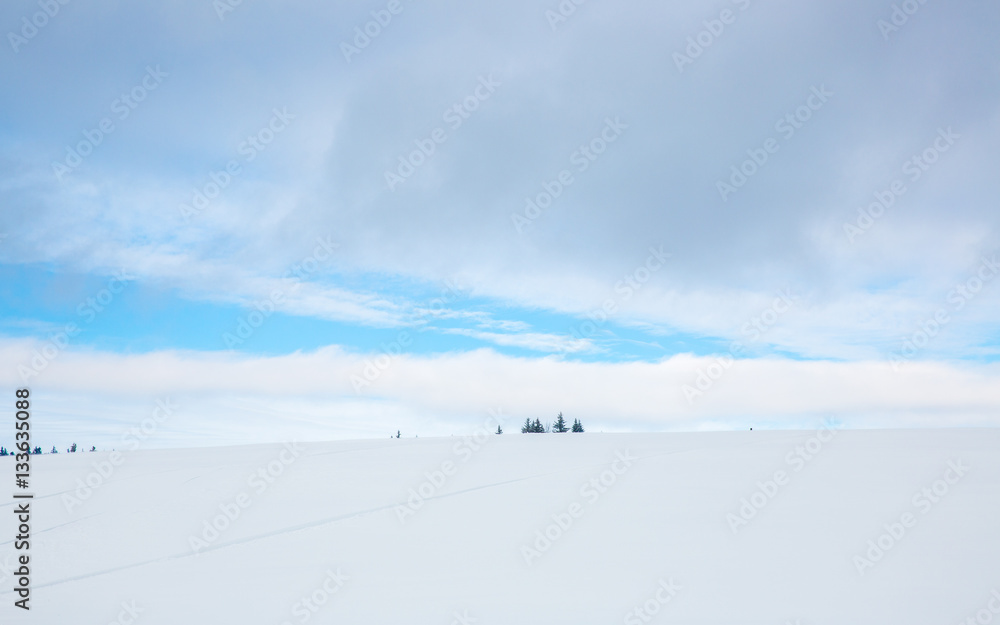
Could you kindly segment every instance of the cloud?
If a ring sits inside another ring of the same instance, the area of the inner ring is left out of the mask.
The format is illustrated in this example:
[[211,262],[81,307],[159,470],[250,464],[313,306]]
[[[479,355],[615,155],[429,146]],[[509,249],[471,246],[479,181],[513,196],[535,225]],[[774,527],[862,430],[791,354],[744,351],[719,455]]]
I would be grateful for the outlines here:
[[593,342],[589,339],[584,339],[552,334],[524,332],[513,334],[508,334],[467,329],[463,328],[448,328],[441,331],[447,334],[455,334],[470,337],[503,346],[518,347],[536,351],[567,353],[591,352],[597,351]]
[[[398,355],[359,397],[350,382],[369,358],[331,347],[312,352],[272,357],[249,357],[230,353],[164,352],[130,355],[70,350],[60,354],[29,383],[39,396],[37,421],[46,422],[46,405],[64,405],[76,396],[76,406],[63,416],[83,433],[94,427],[82,416],[100,413],[117,416],[114,422],[129,424],[129,408],[167,396],[184,406],[185,420],[198,425],[189,435],[178,431],[176,438],[190,444],[207,444],[199,432],[232,432],[236,440],[259,441],[280,439],[300,430],[312,437],[357,437],[400,428],[426,436],[456,433],[475,426],[469,416],[500,406],[513,421],[561,412],[607,431],[767,427],[804,428],[825,417],[835,417],[849,427],[998,426],[1000,422],[1000,365],[971,366],[944,362],[911,362],[896,372],[886,361],[845,362],[792,360],[772,358],[738,360],[729,368],[722,368],[717,359],[679,355],[652,363],[573,362],[556,358],[517,358],[484,349],[426,357]],[[6,363],[28,362],[38,345],[23,341],[0,342],[0,355]],[[9,387],[23,384],[9,367],[0,382]],[[705,389],[690,401],[684,387]],[[241,434],[251,421],[253,434]]]
[[[958,309],[951,294],[974,277],[982,258],[1000,249],[994,174],[1000,167],[1000,89],[995,66],[999,9],[991,3],[929,4],[887,42],[876,26],[891,7],[855,0],[827,5],[733,2],[738,19],[680,72],[674,60],[719,12],[698,2],[587,3],[554,29],[535,0],[497,4],[413,3],[349,62],[339,46],[370,18],[370,7],[309,0],[292,6],[245,3],[222,21],[204,0],[173,2],[168,10],[104,1],[64,12],[17,54],[0,55],[0,100],[7,114],[0,133],[0,261],[9,267],[44,266],[58,273],[108,274],[125,266],[143,281],[193,300],[252,306],[280,289],[286,313],[373,328],[432,326],[443,333],[541,353],[559,351],[562,358],[511,359],[486,350],[421,360],[405,355],[371,388],[390,390],[415,378],[436,389],[453,375],[463,382],[452,403],[430,404],[415,390],[385,400],[414,419],[445,406],[468,408],[464,389],[490,390],[496,375],[547,407],[543,390],[517,372],[532,371],[551,393],[571,389],[589,416],[646,423],[665,410],[669,423],[758,416],[781,420],[808,407],[779,381],[793,378],[814,391],[817,408],[845,409],[856,394],[864,423],[920,423],[919,397],[936,422],[946,423],[946,380],[979,394],[977,371],[991,377],[997,353],[999,286],[991,281]],[[139,357],[67,352],[45,374],[82,392],[121,377],[144,389],[162,372],[186,392],[256,394],[269,387],[264,370],[306,393],[330,384],[340,390],[353,369],[348,356],[332,348],[273,361],[169,351]],[[790,359],[740,361],[715,391],[692,407],[677,401],[681,381],[707,363],[681,354],[656,362],[611,364],[622,353],[602,336],[573,341],[535,317],[563,315],[578,329],[613,302],[604,331],[637,330],[636,344],[685,335],[722,345],[741,340],[750,355],[781,353]],[[948,317],[906,372],[866,389],[861,381],[918,335],[943,308]],[[71,173],[58,178],[53,170],[109,116],[114,126]],[[113,107],[157,63],[167,75],[126,117]],[[783,289],[797,294],[795,305],[755,339],[753,326]],[[314,254],[319,236],[338,242],[337,252],[291,283],[286,273]],[[469,295],[447,295],[435,306],[424,287],[449,280],[469,286]],[[640,273],[651,245],[670,250],[670,261],[654,273]],[[961,422],[975,422],[980,414],[957,389],[950,399]],[[520,232],[511,219],[530,204],[544,207]],[[872,205],[898,182],[905,187],[872,216]],[[610,118],[626,126],[612,143],[602,135]],[[212,196],[193,218],[180,211],[199,196]],[[385,175],[409,167],[405,182],[390,189]],[[270,126],[275,109],[288,112],[280,133]],[[306,377],[297,381],[274,369],[279,362]],[[749,378],[775,398],[736,384]],[[198,391],[181,366],[201,372]],[[826,93],[821,107],[808,105],[816,92]],[[723,199],[719,182],[738,187]],[[725,388],[741,389],[729,404]],[[86,374],[83,361],[106,378]]]

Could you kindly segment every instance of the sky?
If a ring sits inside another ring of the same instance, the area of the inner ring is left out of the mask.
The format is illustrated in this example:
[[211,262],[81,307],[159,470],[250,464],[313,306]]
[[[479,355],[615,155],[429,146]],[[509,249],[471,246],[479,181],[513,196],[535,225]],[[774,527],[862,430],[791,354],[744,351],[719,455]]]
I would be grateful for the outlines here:
[[1000,426],[1000,246],[995,180],[1000,164],[1000,7],[990,2],[848,2],[813,5],[780,1],[642,2],[523,0],[489,4],[402,0],[341,3],[202,0],[159,5],[10,0],[0,10],[0,278],[0,381],[5,389],[31,388],[37,441],[44,445],[116,447],[128,431],[143,426],[149,448],[471,432],[492,410],[505,416],[511,434],[525,418],[580,418],[589,431],[620,432],[815,427],[826,418],[858,428]]

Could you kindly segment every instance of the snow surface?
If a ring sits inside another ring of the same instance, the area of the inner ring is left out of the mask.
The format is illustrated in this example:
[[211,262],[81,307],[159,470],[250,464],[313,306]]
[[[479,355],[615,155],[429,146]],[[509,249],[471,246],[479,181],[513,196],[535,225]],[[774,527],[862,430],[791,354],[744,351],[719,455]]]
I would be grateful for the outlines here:
[[[134,622],[142,625],[194,623],[521,624],[675,623],[818,624],[911,623],[951,625],[977,615],[1000,623],[1000,599],[990,601],[1000,584],[1000,430],[820,431],[777,431],[647,434],[560,434],[491,436],[474,452],[464,437],[372,440],[301,444],[294,456],[281,445],[123,452],[119,466],[85,499],[77,488],[109,453],[45,454],[34,461],[33,592],[30,614],[14,608],[10,571],[0,568],[0,623],[130,623],[122,603],[141,611]],[[191,538],[243,492],[250,504],[198,556],[192,552]],[[732,527],[742,504],[778,471],[787,473],[786,482],[744,526]],[[450,460],[455,469],[413,515],[399,518],[409,494]],[[855,560],[908,512],[914,521],[871,568]],[[528,565],[524,550],[576,502],[578,517]],[[0,503],[0,564],[13,564],[13,503]],[[277,477],[251,484],[248,476],[269,465]],[[807,444],[820,451],[799,462],[793,455]],[[602,494],[587,483],[602,476],[611,484]],[[310,611],[300,600],[313,595],[326,603]],[[970,467],[963,476],[947,472],[950,463]],[[657,614],[640,618],[633,611],[645,605]],[[13,462],[0,463],[13,481]],[[635,460],[613,464],[618,453]],[[926,486],[937,502],[918,494]]]

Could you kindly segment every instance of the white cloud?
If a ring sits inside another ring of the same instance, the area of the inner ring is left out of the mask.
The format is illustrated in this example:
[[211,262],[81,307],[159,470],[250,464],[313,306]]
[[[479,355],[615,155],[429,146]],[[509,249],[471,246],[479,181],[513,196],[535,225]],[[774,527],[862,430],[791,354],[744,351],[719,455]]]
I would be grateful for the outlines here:
[[593,342],[589,339],[554,334],[525,332],[513,334],[508,334],[460,328],[448,328],[441,331],[445,333],[467,336],[502,346],[516,347],[545,352],[578,353],[598,351]]
[[[720,371],[715,359],[680,355],[654,363],[582,363],[553,358],[513,358],[488,350],[424,357],[401,355],[358,397],[348,379],[362,369],[365,358],[331,347],[314,352],[264,358],[215,353],[169,352],[129,355],[68,350],[28,383],[38,398],[34,418],[42,426],[53,406],[61,406],[57,430],[72,431],[75,422],[81,440],[123,427],[143,415],[133,407],[150,406],[156,397],[169,397],[185,407],[183,421],[192,431],[177,430],[170,439],[178,444],[282,440],[297,436],[314,439],[374,436],[396,429],[428,436],[463,432],[472,415],[500,406],[514,423],[524,418],[553,416],[558,410],[595,428],[613,431],[762,427],[808,427],[821,417],[834,416],[850,427],[965,426],[1000,426],[1000,365],[970,366],[940,362],[911,362],[896,373],[885,361],[845,362],[788,360],[775,358],[738,360],[691,403],[681,387],[696,387],[700,370],[714,376]],[[29,363],[35,344],[23,341],[0,342],[0,359],[9,363]],[[22,385],[11,366],[0,377],[6,388]],[[86,420],[88,414],[111,419],[114,426]]]
[[[745,340],[744,324],[763,313],[781,288],[801,297],[759,341],[760,345],[822,361],[758,360],[739,362],[707,396],[688,407],[678,388],[710,361],[679,356],[657,363],[603,364],[507,358],[487,350],[429,358],[401,357],[369,390],[382,394],[378,404],[350,399],[347,379],[358,363],[336,348],[272,359],[166,352],[135,356],[67,351],[43,375],[61,393],[175,392],[237,399],[218,404],[231,418],[249,397],[266,397],[274,414],[292,392],[325,397],[304,412],[335,406],[363,422],[367,409],[428,423],[470,409],[474,400],[506,401],[526,412],[568,401],[583,414],[606,423],[695,424],[750,417],[784,422],[823,410],[855,411],[863,423],[972,422],[996,406],[981,387],[995,372],[994,365],[917,363],[887,378],[881,364],[887,353],[948,301],[948,292],[1000,244],[994,175],[1000,166],[997,96],[994,75],[995,11],[988,3],[956,4],[911,24],[888,46],[873,26],[886,9],[859,0],[810,6],[757,3],[697,63],[678,74],[670,57],[712,14],[696,1],[589,4],[554,34],[535,1],[512,0],[503,4],[417,4],[349,65],[331,42],[347,36],[366,10],[339,3],[301,2],[293,9],[248,4],[222,25],[204,3],[179,3],[155,15],[105,2],[97,12],[69,12],[58,20],[64,36],[33,40],[29,53],[0,56],[0,85],[13,94],[0,143],[0,261],[15,267],[26,263],[97,274],[125,267],[143,280],[177,290],[190,299],[251,306],[281,288],[287,313],[368,326],[469,325],[442,330],[503,346],[593,354],[605,343],[531,331],[525,311],[555,311],[583,321],[610,299],[619,307],[611,322],[648,331]],[[61,185],[50,167],[95,124],[144,63],[162,62],[171,76]],[[995,356],[1000,284],[993,283],[959,312],[921,356],[930,359]],[[962,136],[858,242],[847,242],[842,224],[901,172],[901,166],[949,124]],[[821,82],[835,92],[828,104],[725,203],[714,185]],[[297,117],[200,216],[185,224],[177,207],[238,152],[239,142],[265,124],[272,108],[286,106]],[[383,174],[443,121],[442,114],[491,72],[502,84],[397,191],[387,190]],[[452,278],[472,285],[484,311],[458,297],[433,310],[393,285],[434,283]],[[336,258],[296,286],[279,277],[313,250],[316,235],[340,242]],[[509,220],[566,169],[574,178],[522,235]],[[629,129],[581,171],[570,156],[599,132],[607,116],[620,116]],[[651,244],[671,251],[670,261],[627,297],[618,282],[641,266]],[[370,285],[350,286],[346,276],[373,276]],[[294,31],[298,46],[272,35]]]

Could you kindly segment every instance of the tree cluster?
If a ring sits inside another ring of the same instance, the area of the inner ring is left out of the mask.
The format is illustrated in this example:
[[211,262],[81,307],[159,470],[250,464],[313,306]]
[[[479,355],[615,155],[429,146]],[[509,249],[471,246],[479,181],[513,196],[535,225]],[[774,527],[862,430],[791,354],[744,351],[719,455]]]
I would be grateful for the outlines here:
[[534,422],[532,422],[529,417],[525,422],[521,429],[521,433],[543,433],[547,431],[546,427],[536,418]]
[[[0,457],[16,455],[4,447],[0,446]],[[41,455],[43,452],[41,446],[35,446],[30,452],[31,455]],[[75,453],[78,449],[77,444],[73,443],[67,450],[68,453]],[[54,454],[59,453],[54,445],[49,453]],[[96,451],[96,446],[92,446],[89,451],[94,452]]]
[[579,419],[575,419],[571,427],[567,427],[566,421],[561,412],[558,413],[556,421],[552,424],[543,424],[537,417],[533,422],[529,417],[525,422],[521,429],[521,433],[545,433],[550,432],[561,433],[569,431],[574,432],[584,432],[584,429]]

